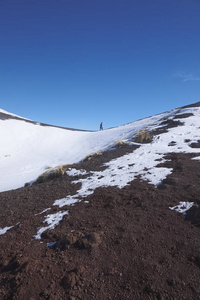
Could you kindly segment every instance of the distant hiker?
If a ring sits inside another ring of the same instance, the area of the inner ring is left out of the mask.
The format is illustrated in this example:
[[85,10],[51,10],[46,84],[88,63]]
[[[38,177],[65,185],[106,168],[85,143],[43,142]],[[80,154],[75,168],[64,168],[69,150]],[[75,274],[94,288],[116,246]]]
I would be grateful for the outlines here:
[[103,123],[101,121],[100,126],[100,130],[103,130]]

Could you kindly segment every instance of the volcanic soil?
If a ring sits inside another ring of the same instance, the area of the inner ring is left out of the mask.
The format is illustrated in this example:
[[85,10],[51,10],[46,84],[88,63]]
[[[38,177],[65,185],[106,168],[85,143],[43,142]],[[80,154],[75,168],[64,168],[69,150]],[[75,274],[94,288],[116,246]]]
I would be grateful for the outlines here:
[[[166,299],[181,300],[200,299],[200,206],[200,162],[191,159],[195,154],[171,154],[167,155],[167,160],[163,165],[173,168],[173,172],[164,181],[162,185],[156,187],[138,178],[122,189],[116,187],[98,188],[94,193],[75,205],[67,207],[69,212],[55,229],[44,232],[40,240],[34,238],[39,225],[43,226],[44,215],[39,213],[53,204],[54,200],[75,194],[80,185],[72,183],[71,177],[67,175],[42,183],[16,190],[0,193],[0,228],[17,224],[0,237],[0,299],[27,300],[87,300],[94,299],[98,300],[153,299],[162,300]],[[82,162],[76,168],[91,170],[100,170],[104,162],[134,150],[132,146],[125,145],[120,148],[106,152],[101,155]],[[176,205],[181,201],[191,201],[196,204],[184,215],[168,208]],[[54,206],[53,211],[58,212],[59,208]]]

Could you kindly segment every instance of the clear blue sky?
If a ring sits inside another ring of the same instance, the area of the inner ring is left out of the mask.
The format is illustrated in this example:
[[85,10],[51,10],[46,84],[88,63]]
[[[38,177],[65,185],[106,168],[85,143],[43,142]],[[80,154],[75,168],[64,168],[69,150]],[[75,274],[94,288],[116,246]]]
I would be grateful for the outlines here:
[[0,108],[33,120],[62,126],[86,129],[98,130],[101,120],[105,128],[121,125],[129,122],[187,104],[200,101],[200,0],[61,0],[0,0]]

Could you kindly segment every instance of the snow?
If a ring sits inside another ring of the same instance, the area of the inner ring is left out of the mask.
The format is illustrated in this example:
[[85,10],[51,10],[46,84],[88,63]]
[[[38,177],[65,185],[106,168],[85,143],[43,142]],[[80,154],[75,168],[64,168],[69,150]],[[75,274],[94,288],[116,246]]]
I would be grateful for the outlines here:
[[[196,141],[200,138],[198,125],[198,121],[200,110],[198,109],[193,110],[194,116],[184,119],[179,120],[186,123],[183,126],[172,128],[167,132],[155,137],[153,141],[149,144],[143,144],[133,152],[112,160],[103,165],[107,167],[105,170],[96,172],[90,172],[86,178],[73,181],[73,183],[81,183],[81,187],[74,196],[70,195],[66,197],[55,201],[54,204],[60,207],[74,203],[87,196],[93,194],[94,190],[99,187],[117,186],[117,187],[122,188],[128,184],[139,175],[140,175],[143,180],[147,180],[150,184],[158,185],[172,172],[171,168],[158,167],[159,164],[165,161],[164,156],[168,153],[173,152],[178,153],[182,152],[189,153],[200,153],[199,149],[191,148],[185,140],[191,139],[190,143]],[[75,169],[71,169],[68,173],[68,175],[75,176],[79,171]],[[148,126],[147,129],[151,128],[156,129],[155,125]],[[185,113],[185,109],[176,114]],[[172,140],[177,142],[175,143],[171,143]],[[83,170],[81,174],[86,174]]]
[[68,211],[60,212],[62,211],[58,212],[54,214],[52,214],[45,216],[45,221],[44,219],[43,223],[47,223],[48,225],[49,226],[42,227],[38,230],[36,236],[35,234],[35,239],[39,239],[41,238],[41,234],[45,231],[49,229],[54,229],[57,224],[62,220],[64,216],[68,214]]
[[4,234],[11,229],[16,226],[20,224],[19,221],[18,223],[12,226],[8,227],[1,228],[0,226],[0,235],[3,235]]
[[28,120],[30,119],[23,118],[17,115],[6,111],[2,109],[0,109],[0,113],[6,114],[11,116],[14,117],[20,118],[21,119]]
[[52,208],[46,208],[48,209],[44,209],[42,212],[35,214],[35,216],[43,214],[47,211],[51,209]]
[[57,242],[55,240],[54,242],[48,243],[47,242],[47,247],[53,247]]
[[30,182],[34,180],[49,167],[55,167],[59,165],[77,163],[89,154],[108,149],[110,145],[114,145],[119,140],[131,139],[134,134],[150,125],[154,126],[158,125],[162,118],[173,115],[175,110],[131,123],[129,124],[106,130],[95,132],[87,132],[70,130],[29,123],[24,120],[14,120],[12,119],[0,120],[1,147],[0,150],[0,165],[2,176],[0,183],[0,192],[23,187],[26,182]]
[[0,235],[3,235],[4,234],[9,230],[15,226],[11,226],[9,227],[0,228]]
[[78,170],[73,168],[69,168],[67,172],[66,173],[70,176],[76,176],[89,174],[84,170]]
[[180,213],[185,214],[186,214],[186,213],[194,204],[194,202],[188,202],[182,201],[184,202],[179,202],[179,204],[173,207],[169,207],[170,210],[174,210]]
[[[187,118],[180,118],[180,122],[184,122],[184,126],[180,126],[171,128],[165,133],[154,136],[153,142],[146,144],[136,144],[140,146],[131,153],[125,155],[112,160],[104,164],[105,169],[102,171],[88,172],[74,168],[69,169],[66,173],[70,176],[75,177],[74,183],[79,183],[82,185],[75,195],[69,195],[64,198],[56,200],[53,205],[61,207],[72,205],[88,196],[93,194],[96,188],[101,187],[115,186],[119,188],[123,188],[140,175],[141,180],[145,180],[154,185],[159,185],[173,170],[169,168],[159,166],[160,163],[165,162],[165,155],[168,153],[193,153],[200,154],[200,149],[190,147],[190,143],[194,143],[200,140],[199,122],[200,114],[200,108],[188,108],[179,110],[178,109],[121,126],[114,128],[96,132],[88,132],[64,129],[39,125],[26,122],[22,120],[0,120],[1,145],[0,152],[0,167],[3,175],[0,184],[0,192],[21,187],[27,182],[33,181],[42,173],[50,167],[55,167],[59,165],[77,163],[90,154],[103,151],[114,148],[116,143],[119,141],[134,143],[133,136],[144,128],[148,131],[157,129],[166,125],[160,124],[166,119],[186,113],[192,113],[193,115]],[[68,214],[68,210],[45,216],[44,222],[49,225],[39,228],[35,238],[40,239],[43,232],[48,229],[53,229],[62,219],[64,215]],[[83,174],[85,178],[76,178]],[[39,214],[46,213],[47,209]],[[200,160],[200,155],[196,159]]]

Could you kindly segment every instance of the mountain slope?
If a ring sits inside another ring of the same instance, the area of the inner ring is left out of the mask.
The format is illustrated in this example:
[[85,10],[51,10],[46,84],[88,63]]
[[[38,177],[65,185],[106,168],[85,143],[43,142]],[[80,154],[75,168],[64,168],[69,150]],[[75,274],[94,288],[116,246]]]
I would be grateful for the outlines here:
[[152,124],[158,124],[162,118],[172,116],[176,113],[176,109],[172,111],[115,128],[97,132],[86,132],[75,130],[65,129],[47,126],[43,126],[39,123],[32,122],[3,111],[1,111],[0,120],[1,147],[0,150],[0,165],[1,171],[4,175],[0,183],[0,191],[4,191],[21,187],[26,183],[34,180],[49,167],[54,167],[58,165],[76,163],[83,159],[90,153],[101,151],[105,151],[110,145],[114,145],[118,140],[131,139],[136,132]]
[[[65,156],[64,175],[39,183],[35,183],[24,188],[0,193],[0,241],[1,245],[0,258],[0,299],[87,299],[200,299],[199,277],[200,255],[199,249],[200,199],[200,190],[199,185],[200,169],[199,158],[200,154],[199,107],[197,103],[191,107],[179,109],[102,132],[88,133],[74,140],[70,131],[64,135],[61,129],[62,137],[70,139],[74,144],[74,151],[80,151],[82,155],[71,161]],[[16,142],[15,147],[31,155],[30,147],[46,136],[38,124],[30,126],[38,126],[37,133],[29,144],[29,148],[25,149]],[[73,150],[56,152],[55,147],[49,158],[50,163],[59,153],[59,159],[67,153],[74,154]],[[105,151],[86,157],[93,149]],[[34,127],[26,127],[28,134]],[[23,129],[25,131],[24,121],[20,121]],[[84,154],[80,147],[85,144]],[[21,163],[21,155],[16,154]],[[51,138],[47,138],[46,142],[50,143]],[[60,140],[60,146],[66,143]],[[124,141],[116,143],[120,138]],[[176,212],[181,210],[184,214]],[[54,131],[50,131],[52,137]]]

